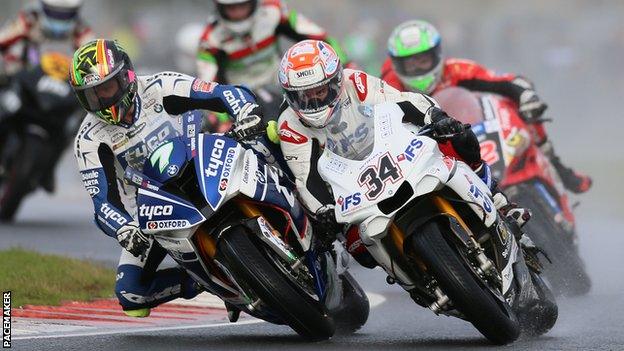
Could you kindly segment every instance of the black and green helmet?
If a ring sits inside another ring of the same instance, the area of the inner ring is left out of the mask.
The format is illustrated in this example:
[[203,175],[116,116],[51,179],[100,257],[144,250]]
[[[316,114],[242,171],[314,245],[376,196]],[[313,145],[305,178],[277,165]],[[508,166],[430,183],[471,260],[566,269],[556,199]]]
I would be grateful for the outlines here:
[[101,119],[110,124],[126,124],[121,121],[131,108],[133,104],[137,89],[137,84],[133,66],[127,54],[115,40],[98,39],[89,42],[80,47],[74,54],[70,71],[70,82],[82,107],[86,110],[94,113]]
[[434,26],[429,23],[424,21],[415,20],[405,22],[396,27],[389,38],[388,43],[388,52],[397,75],[404,85],[411,90],[426,93],[431,93],[439,82],[441,76],[443,64],[441,49],[441,39],[440,35]]

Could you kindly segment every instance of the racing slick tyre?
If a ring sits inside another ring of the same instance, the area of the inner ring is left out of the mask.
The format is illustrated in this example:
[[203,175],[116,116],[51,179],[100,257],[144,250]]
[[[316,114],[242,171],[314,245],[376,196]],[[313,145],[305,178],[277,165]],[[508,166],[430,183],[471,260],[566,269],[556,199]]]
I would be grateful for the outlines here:
[[353,333],[362,327],[366,322],[368,318],[370,309],[369,301],[365,293],[348,271],[339,276],[342,282],[343,296],[343,300],[340,308],[331,313],[336,325],[337,333],[344,334]]
[[304,292],[302,288],[297,287],[275,267],[269,261],[251,239],[249,233],[241,226],[234,226],[219,239],[216,259],[225,265],[235,278],[247,287],[265,304],[274,311],[294,330],[300,335],[308,339],[321,340],[330,338],[335,332],[334,322],[325,309],[322,303],[314,300]]
[[449,297],[454,306],[488,339],[495,344],[508,344],[519,338],[520,330],[519,322],[514,314],[509,315],[497,302],[492,294],[465,264],[463,259],[459,255],[444,238],[438,223],[434,222],[426,222],[413,236],[412,243],[414,251],[424,262],[429,272],[436,280],[445,294]]
[[591,280],[585,268],[584,263],[579,255],[578,249],[572,241],[571,234],[565,231],[555,220],[555,214],[546,199],[537,194],[535,188],[531,187],[520,187],[518,194],[513,200],[522,206],[532,209],[534,215],[524,228],[536,245],[545,251],[552,263],[544,262],[544,275],[552,286],[553,292],[558,295],[578,296],[587,294],[591,288]]

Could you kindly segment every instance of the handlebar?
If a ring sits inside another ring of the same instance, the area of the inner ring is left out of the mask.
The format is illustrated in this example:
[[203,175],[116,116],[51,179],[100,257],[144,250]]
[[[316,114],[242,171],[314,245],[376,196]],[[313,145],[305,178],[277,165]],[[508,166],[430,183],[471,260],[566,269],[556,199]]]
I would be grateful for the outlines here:
[[258,128],[252,131],[248,132],[245,136],[246,137],[240,138],[237,134],[233,129],[233,128],[228,131],[224,133],[224,136],[231,138],[239,142],[240,142],[254,138],[262,135],[266,133],[266,131],[268,124],[264,122],[263,122],[258,125]]
[[467,123],[463,125],[463,129],[464,128],[462,132],[447,134],[442,135],[438,135],[435,131],[432,124],[427,125],[420,130],[417,134],[417,135],[422,136],[427,136],[437,140],[440,139],[448,139],[452,138],[461,134],[465,131],[471,129],[471,125]]

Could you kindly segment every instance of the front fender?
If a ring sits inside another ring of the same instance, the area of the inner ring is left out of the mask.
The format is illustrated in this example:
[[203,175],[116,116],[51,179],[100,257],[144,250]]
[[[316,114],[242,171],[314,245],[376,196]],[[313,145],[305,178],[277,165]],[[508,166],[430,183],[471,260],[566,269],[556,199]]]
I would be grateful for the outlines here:
[[[453,236],[456,242],[462,245],[467,248],[470,248],[471,244],[471,238],[469,233],[463,228],[459,222],[454,216],[444,213],[439,213],[430,216],[421,218],[414,221],[410,223],[410,224],[404,231],[406,234],[406,238],[412,235],[418,235],[420,227],[429,222],[434,221],[442,221],[448,224],[449,228],[454,235]],[[407,240],[403,242],[408,242]]]

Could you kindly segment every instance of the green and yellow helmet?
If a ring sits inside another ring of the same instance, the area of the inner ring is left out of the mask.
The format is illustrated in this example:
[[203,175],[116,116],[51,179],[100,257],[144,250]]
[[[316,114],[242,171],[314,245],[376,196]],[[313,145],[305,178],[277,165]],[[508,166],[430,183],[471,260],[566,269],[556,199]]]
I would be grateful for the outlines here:
[[441,38],[435,27],[428,22],[415,20],[404,22],[394,29],[388,41],[388,49],[392,64],[399,78],[406,87],[414,91],[425,93],[431,93],[439,82],[441,77],[443,62],[441,54]]
[[74,54],[70,71],[70,82],[82,107],[86,110],[94,113],[101,119],[110,124],[127,126],[131,123],[124,123],[123,118],[131,109],[134,102],[137,90],[137,84],[133,66],[127,54],[119,44],[112,40],[98,39],[89,42],[80,47]]

